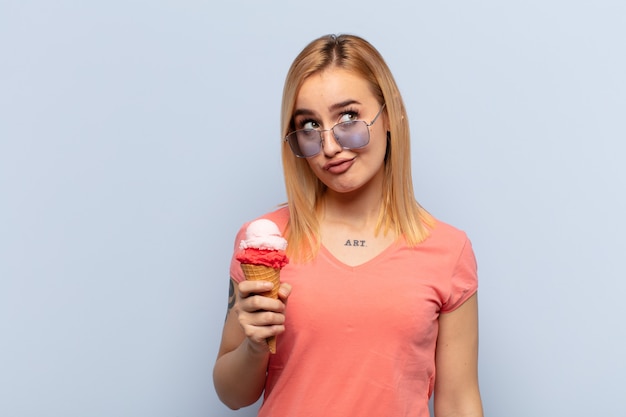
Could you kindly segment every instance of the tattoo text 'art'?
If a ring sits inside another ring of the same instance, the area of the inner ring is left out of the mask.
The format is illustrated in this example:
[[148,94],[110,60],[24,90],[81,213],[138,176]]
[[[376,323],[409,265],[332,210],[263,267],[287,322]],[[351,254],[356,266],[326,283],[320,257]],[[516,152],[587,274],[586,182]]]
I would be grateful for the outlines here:
[[366,241],[364,240],[352,240],[348,239],[344,244],[344,246],[359,247],[365,247],[366,245]]

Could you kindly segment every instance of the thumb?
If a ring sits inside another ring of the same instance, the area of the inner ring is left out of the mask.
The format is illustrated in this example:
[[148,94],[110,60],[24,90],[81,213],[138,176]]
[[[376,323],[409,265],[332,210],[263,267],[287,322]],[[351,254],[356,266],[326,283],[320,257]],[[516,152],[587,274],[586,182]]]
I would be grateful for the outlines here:
[[292,286],[288,283],[281,283],[278,292],[279,298],[285,302],[289,296],[292,290]]

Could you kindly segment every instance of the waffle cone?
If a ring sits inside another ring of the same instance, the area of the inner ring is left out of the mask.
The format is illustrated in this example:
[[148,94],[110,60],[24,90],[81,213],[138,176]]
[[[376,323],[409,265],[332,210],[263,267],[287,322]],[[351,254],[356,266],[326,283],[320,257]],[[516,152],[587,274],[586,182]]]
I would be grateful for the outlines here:
[[[276,299],[278,298],[278,292],[280,285],[280,269],[276,269],[271,267],[260,265],[248,264],[242,263],[241,266],[243,272],[247,280],[256,281],[267,281],[272,282],[273,286],[272,290],[258,294],[260,295]],[[271,353],[276,353],[276,337],[273,336],[267,339],[268,346]]]

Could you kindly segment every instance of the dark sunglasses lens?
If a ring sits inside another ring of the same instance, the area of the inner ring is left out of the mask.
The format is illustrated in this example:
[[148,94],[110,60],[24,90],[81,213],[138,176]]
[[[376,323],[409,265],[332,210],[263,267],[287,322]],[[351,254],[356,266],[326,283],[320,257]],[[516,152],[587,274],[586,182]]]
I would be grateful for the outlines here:
[[299,130],[288,135],[287,139],[292,150],[295,155],[301,157],[308,157],[313,156],[320,152],[321,140],[319,131],[313,130]]
[[366,146],[369,142],[369,131],[365,122],[361,121],[354,121],[352,122],[346,122],[336,125],[333,130],[335,137],[343,148],[348,149],[357,149]]

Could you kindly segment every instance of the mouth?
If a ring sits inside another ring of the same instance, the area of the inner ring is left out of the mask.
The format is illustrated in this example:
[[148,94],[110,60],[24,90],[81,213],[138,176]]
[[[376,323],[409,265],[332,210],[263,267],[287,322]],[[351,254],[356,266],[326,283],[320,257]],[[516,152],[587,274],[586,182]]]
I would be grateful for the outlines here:
[[327,171],[333,174],[340,174],[348,170],[353,164],[356,158],[356,157],[348,159],[342,159],[329,162],[322,167]]

